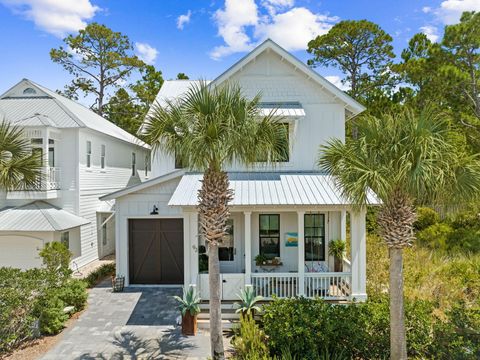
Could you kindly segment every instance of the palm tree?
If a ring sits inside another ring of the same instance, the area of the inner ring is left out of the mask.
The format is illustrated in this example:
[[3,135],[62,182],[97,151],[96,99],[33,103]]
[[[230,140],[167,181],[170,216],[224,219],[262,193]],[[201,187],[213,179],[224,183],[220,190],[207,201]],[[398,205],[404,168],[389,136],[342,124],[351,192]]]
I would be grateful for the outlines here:
[[211,350],[213,359],[224,359],[224,353],[221,322],[220,295],[220,284],[218,247],[227,233],[227,221],[230,215],[229,204],[233,197],[225,167],[234,163],[250,164],[261,158],[268,161],[280,158],[288,147],[287,136],[284,126],[271,115],[262,117],[258,108],[260,98],[259,94],[250,100],[243,95],[239,86],[229,84],[219,87],[209,86],[203,81],[189,90],[180,100],[167,102],[167,107],[156,106],[154,113],[149,119],[145,127],[145,134],[155,150],[160,149],[166,153],[177,156],[182,163],[190,169],[204,172],[202,184],[198,194],[200,232],[208,244],[209,266]]
[[401,112],[394,114],[387,114],[380,118],[369,116],[358,122],[359,137],[344,144],[339,140],[333,140],[321,149],[319,164],[321,168],[335,178],[338,186],[349,199],[358,207],[364,207],[367,203],[367,189],[373,190],[381,201],[378,217],[379,233],[387,244],[390,256],[390,331],[391,359],[407,359],[407,354],[403,299],[403,249],[411,244],[414,239],[413,224],[416,218],[416,205],[422,204],[435,205],[445,205],[453,201],[464,201],[480,194],[480,163],[477,156],[469,156],[456,142],[446,117],[430,108],[426,108],[419,114],[405,107]]
[[18,127],[9,125],[7,122],[3,121],[0,124],[0,190],[8,191],[16,189],[27,189],[36,186],[41,179],[42,175],[42,159],[40,154],[32,151],[29,141],[23,135],[23,131]]

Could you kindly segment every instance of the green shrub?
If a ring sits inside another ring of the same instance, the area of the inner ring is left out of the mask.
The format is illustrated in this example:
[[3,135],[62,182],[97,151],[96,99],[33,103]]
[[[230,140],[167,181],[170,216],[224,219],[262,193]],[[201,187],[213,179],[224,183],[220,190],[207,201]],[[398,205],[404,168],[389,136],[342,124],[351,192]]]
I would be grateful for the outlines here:
[[115,275],[115,263],[109,263],[103,265],[92,272],[84,279],[87,283],[87,287],[90,288],[94,287],[96,285],[102,280],[106,277],[109,276]]
[[251,314],[247,314],[246,316],[242,316],[240,320],[240,327],[237,333],[232,340],[232,343],[235,350],[236,359],[243,360],[267,360],[270,358],[265,336],[264,332],[257,325]]
[[46,244],[39,254],[42,258],[43,263],[47,272],[50,276],[50,281],[56,282],[51,286],[59,286],[71,276],[72,272],[69,266],[71,260],[72,254],[64,244],[59,242],[51,242]]
[[35,311],[39,320],[39,327],[41,334],[48,335],[53,335],[59,333],[64,327],[64,325],[69,316],[64,312],[65,304],[60,298],[60,290],[50,290],[39,300]]
[[88,295],[86,289],[87,285],[85,281],[80,280],[76,279],[70,279],[63,287],[59,289],[59,298],[64,302],[65,306],[74,306],[76,311],[80,311],[85,307]]
[[443,223],[436,223],[422,230],[417,233],[417,238],[420,245],[426,246],[432,249],[446,250],[449,237],[454,231],[452,227],[447,224]]
[[453,231],[448,237],[446,246],[446,250],[454,252],[467,253],[471,252],[474,253],[480,252],[480,228],[465,227],[467,228],[458,228]]
[[454,215],[451,219],[450,222],[451,222],[451,226],[455,229],[473,228],[477,228],[480,227],[480,220],[479,215],[476,211],[472,210],[473,211],[468,211],[459,213]]
[[[368,206],[367,208],[366,221],[366,229],[369,234],[372,234],[376,232],[378,227],[377,222],[378,207],[376,206]],[[347,222],[347,226],[349,226],[349,222]]]
[[426,207],[421,207],[417,208],[417,219],[414,224],[414,227],[416,231],[420,231],[425,229],[439,222],[439,217],[438,213],[434,210],[430,208]]

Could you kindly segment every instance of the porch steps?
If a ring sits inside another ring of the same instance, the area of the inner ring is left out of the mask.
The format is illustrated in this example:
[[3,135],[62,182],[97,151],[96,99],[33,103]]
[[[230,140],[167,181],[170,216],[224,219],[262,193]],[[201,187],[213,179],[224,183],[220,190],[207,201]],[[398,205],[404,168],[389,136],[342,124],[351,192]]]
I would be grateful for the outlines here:
[[[239,314],[236,313],[236,308],[234,307],[234,303],[228,303],[222,302],[221,306],[222,328],[227,329],[231,329],[237,325],[239,321]],[[203,329],[209,329],[209,321],[210,321],[208,304],[202,303],[200,306],[201,312],[197,316],[198,328]]]

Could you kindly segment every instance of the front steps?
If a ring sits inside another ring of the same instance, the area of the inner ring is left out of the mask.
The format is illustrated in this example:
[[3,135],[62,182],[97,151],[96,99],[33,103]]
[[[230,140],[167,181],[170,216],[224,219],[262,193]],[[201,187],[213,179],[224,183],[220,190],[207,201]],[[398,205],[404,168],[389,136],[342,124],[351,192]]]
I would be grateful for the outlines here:
[[[239,321],[239,314],[236,313],[236,309],[233,302],[222,302],[221,306],[222,324],[222,329],[231,329],[238,325]],[[201,303],[200,306],[201,312],[197,316],[197,324],[199,329],[209,329],[210,322],[209,311],[209,307],[208,303]]]

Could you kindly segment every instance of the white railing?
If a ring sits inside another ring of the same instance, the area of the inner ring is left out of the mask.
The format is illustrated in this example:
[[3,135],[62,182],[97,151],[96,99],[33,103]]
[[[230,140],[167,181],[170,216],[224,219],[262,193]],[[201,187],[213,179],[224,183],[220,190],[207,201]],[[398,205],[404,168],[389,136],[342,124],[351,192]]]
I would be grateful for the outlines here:
[[[350,298],[351,292],[351,272],[345,272],[339,273],[331,272],[309,272],[304,274],[304,296],[311,298],[319,297],[328,300],[346,300]],[[256,293],[266,299],[272,299],[274,296],[279,298],[292,297],[299,295],[299,283],[300,279],[298,273],[253,273],[251,276],[252,285]]]
[[297,296],[298,292],[298,273],[252,273],[251,275],[252,285],[255,290],[256,294],[261,296],[266,299],[271,299],[274,295],[280,298]]
[[328,300],[348,300],[351,294],[351,272],[345,272],[340,273],[332,272],[319,272],[313,273],[305,273],[305,296],[310,298],[319,297]]
[[60,182],[61,176],[60,168],[52,167],[46,167],[46,175],[45,184],[46,190],[56,190],[60,189]]

